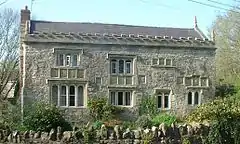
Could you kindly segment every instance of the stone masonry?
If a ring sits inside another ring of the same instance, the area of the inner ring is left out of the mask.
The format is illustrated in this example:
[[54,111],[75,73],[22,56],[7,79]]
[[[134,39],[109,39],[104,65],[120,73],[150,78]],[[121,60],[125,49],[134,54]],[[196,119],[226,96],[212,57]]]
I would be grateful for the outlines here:
[[[171,35],[155,35],[141,34],[113,33],[109,32],[103,33],[90,33],[79,31],[66,31],[63,26],[62,31],[50,30],[56,27],[60,23],[54,23],[54,26],[44,22],[32,21],[30,19],[25,21],[22,29],[23,37],[22,39],[23,43],[20,52],[24,56],[19,63],[23,65],[22,76],[22,91],[23,105],[34,100],[43,100],[47,102],[54,102],[51,86],[58,84],[79,84],[83,86],[83,101],[81,107],[64,107],[72,119],[78,119],[84,115],[87,107],[86,105],[89,98],[96,96],[101,96],[110,97],[110,91],[131,91],[130,105],[126,106],[129,110],[134,112],[141,101],[142,97],[153,96],[158,97],[159,93],[161,94],[167,91],[168,95],[168,99],[162,99],[157,102],[165,106],[164,110],[170,111],[182,116],[187,113],[196,106],[213,98],[215,90],[214,84],[215,76],[215,47],[214,42],[207,39],[196,26],[192,31],[196,32],[198,35],[188,35],[184,34],[180,37],[175,37]],[[119,58],[131,59],[131,74],[127,75],[111,75],[111,60]],[[79,57],[77,67],[62,67],[56,66],[56,54],[60,51],[66,53],[77,53]],[[198,95],[194,98],[189,98],[189,91],[193,96]],[[89,24],[90,29],[94,31],[94,25]],[[69,76],[73,70],[74,76]],[[117,102],[121,101],[119,97]],[[73,24],[68,27],[75,26]]]

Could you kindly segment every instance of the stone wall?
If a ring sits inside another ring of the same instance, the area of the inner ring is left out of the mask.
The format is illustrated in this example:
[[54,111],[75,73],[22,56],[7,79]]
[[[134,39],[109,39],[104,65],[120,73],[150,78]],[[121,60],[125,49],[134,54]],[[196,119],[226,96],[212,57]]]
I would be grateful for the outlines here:
[[176,126],[178,125],[173,124],[169,127],[162,123],[159,127],[153,127],[150,129],[142,129],[140,128],[136,130],[131,130],[128,128],[124,130],[119,126],[117,125],[113,128],[106,128],[103,124],[100,130],[93,130],[92,126],[87,126],[85,130],[81,130],[76,128],[72,131],[68,131],[62,132],[60,127],[56,130],[52,129],[49,133],[47,132],[43,132],[37,131],[39,132],[30,131],[20,132],[16,131],[10,132],[6,130],[0,130],[0,143],[30,143],[34,144],[39,143],[46,143],[46,144],[50,143],[55,144],[74,143],[83,144],[87,143],[106,144],[115,144],[119,143],[124,144],[144,144],[142,143],[151,144],[149,143],[158,144],[181,144],[184,140],[188,140],[192,144],[199,144],[203,143],[202,137],[206,136],[209,131],[209,125],[199,124],[189,125],[185,124]]
[[[124,89],[133,90],[133,106],[130,110],[135,111],[143,96],[150,96],[154,95],[156,89],[169,89],[171,92],[170,110],[179,115],[183,115],[196,106],[187,105],[187,93],[193,91],[199,91],[202,103],[206,102],[214,96],[214,88],[215,70],[214,65],[215,49],[211,48],[183,47],[157,47],[135,46],[109,45],[94,45],[72,44],[58,44],[50,43],[46,44],[40,43],[28,43],[25,47],[25,66],[26,75],[24,84],[24,101],[26,102],[31,99],[37,99],[44,100],[48,102],[51,100],[50,94],[51,78],[51,70],[54,66],[55,58],[53,51],[54,48],[61,48],[82,49],[83,53],[80,56],[81,58],[79,67],[85,70],[84,80],[82,82],[86,87],[86,97],[87,99],[94,96],[109,96],[109,90]],[[109,84],[109,67],[110,63],[108,57],[110,54],[129,55],[134,56],[135,62],[135,71],[132,85],[113,85]],[[178,84],[177,81],[178,78],[190,77],[195,75],[208,77],[208,86],[187,86],[182,83]],[[151,61],[155,58],[162,58],[160,57],[173,59],[173,65],[169,67],[154,66]],[[77,113],[82,113],[81,108],[76,108],[68,111],[74,111]],[[101,85],[96,85],[96,78],[101,76]],[[142,83],[141,80],[141,76],[146,78],[146,82]],[[86,108],[86,100],[85,105],[83,108]]]

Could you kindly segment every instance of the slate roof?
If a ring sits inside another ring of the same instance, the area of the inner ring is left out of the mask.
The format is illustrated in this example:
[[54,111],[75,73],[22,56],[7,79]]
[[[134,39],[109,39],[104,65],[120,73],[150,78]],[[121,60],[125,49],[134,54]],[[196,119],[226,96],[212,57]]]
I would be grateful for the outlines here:
[[58,22],[36,21],[29,21],[27,28],[28,33],[25,35],[24,42],[32,42],[55,43],[70,43],[93,44],[116,45],[122,45],[155,46],[186,47],[190,47],[215,48],[214,42],[209,40],[204,36],[197,29],[175,28],[169,28],[137,26],[124,25],[112,24],[88,23],[72,23]]
[[111,34],[123,34],[130,35],[128,34],[141,35],[164,36],[175,37],[173,38],[186,37],[199,38],[203,38],[206,36],[201,35],[198,31],[193,28],[177,28],[159,27],[139,26],[128,25],[112,24],[92,23],[84,23],[64,22],[59,22],[41,21],[37,21],[31,20],[31,24],[30,22],[31,28],[30,30],[32,34],[34,32],[32,31],[47,32],[60,32],[65,33],[74,32],[74,33],[78,32],[85,33],[97,33],[102,34],[106,33]]

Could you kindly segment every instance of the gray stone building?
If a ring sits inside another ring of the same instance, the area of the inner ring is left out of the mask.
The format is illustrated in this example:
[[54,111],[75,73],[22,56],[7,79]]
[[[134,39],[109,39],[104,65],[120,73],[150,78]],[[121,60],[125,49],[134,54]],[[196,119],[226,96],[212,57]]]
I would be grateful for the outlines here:
[[209,100],[214,96],[214,90],[215,70],[214,66],[215,54],[216,49],[213,41],[207,39],[199,29],[196,22],[194,28],[172,28],[154,27],[136,26],[113,24],[89,23],[55,22],[30,20],[30,11],[26,8],[21,11],[21,46],[20,50],[21,84],[21,96],[23,105],[32,100],[42,100],[53,103],[60,107],[64,108],[68,111],[72,118],[82,116],[87,108],[87,102],[91,97],[100,96],[108,97],[110,103],[117,106],[126,107],[130,110],[136,110],[143,97],[155,96],[158,108],[162,110],[170,111],[180,114],[184,114],[196,106]]

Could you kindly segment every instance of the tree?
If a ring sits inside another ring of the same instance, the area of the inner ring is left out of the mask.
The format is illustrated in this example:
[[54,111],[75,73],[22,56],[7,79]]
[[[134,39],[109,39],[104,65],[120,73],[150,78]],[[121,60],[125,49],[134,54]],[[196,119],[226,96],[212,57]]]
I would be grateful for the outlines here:
[[240,15],[239,10],[235,9],[237,10],[232,11],[232,10],[223,15],[219,15],[214,22],[212,28],[215,32],[215,39],[217,48],[218,48],[216,52],[216,68],[217,80],[221,80],[225,83],[235,84],[236,82],[240,80],[240,56],[239,58],[240,52]]
[[3,109],[7,102],[7,99],[11,91],[14,87],[17,81],[18,77],[18,60],[19,62],[18,52],[20,36],[20,27],[19,14],[12,9],[2,9],[4,10],[0,10],[0,109]]

